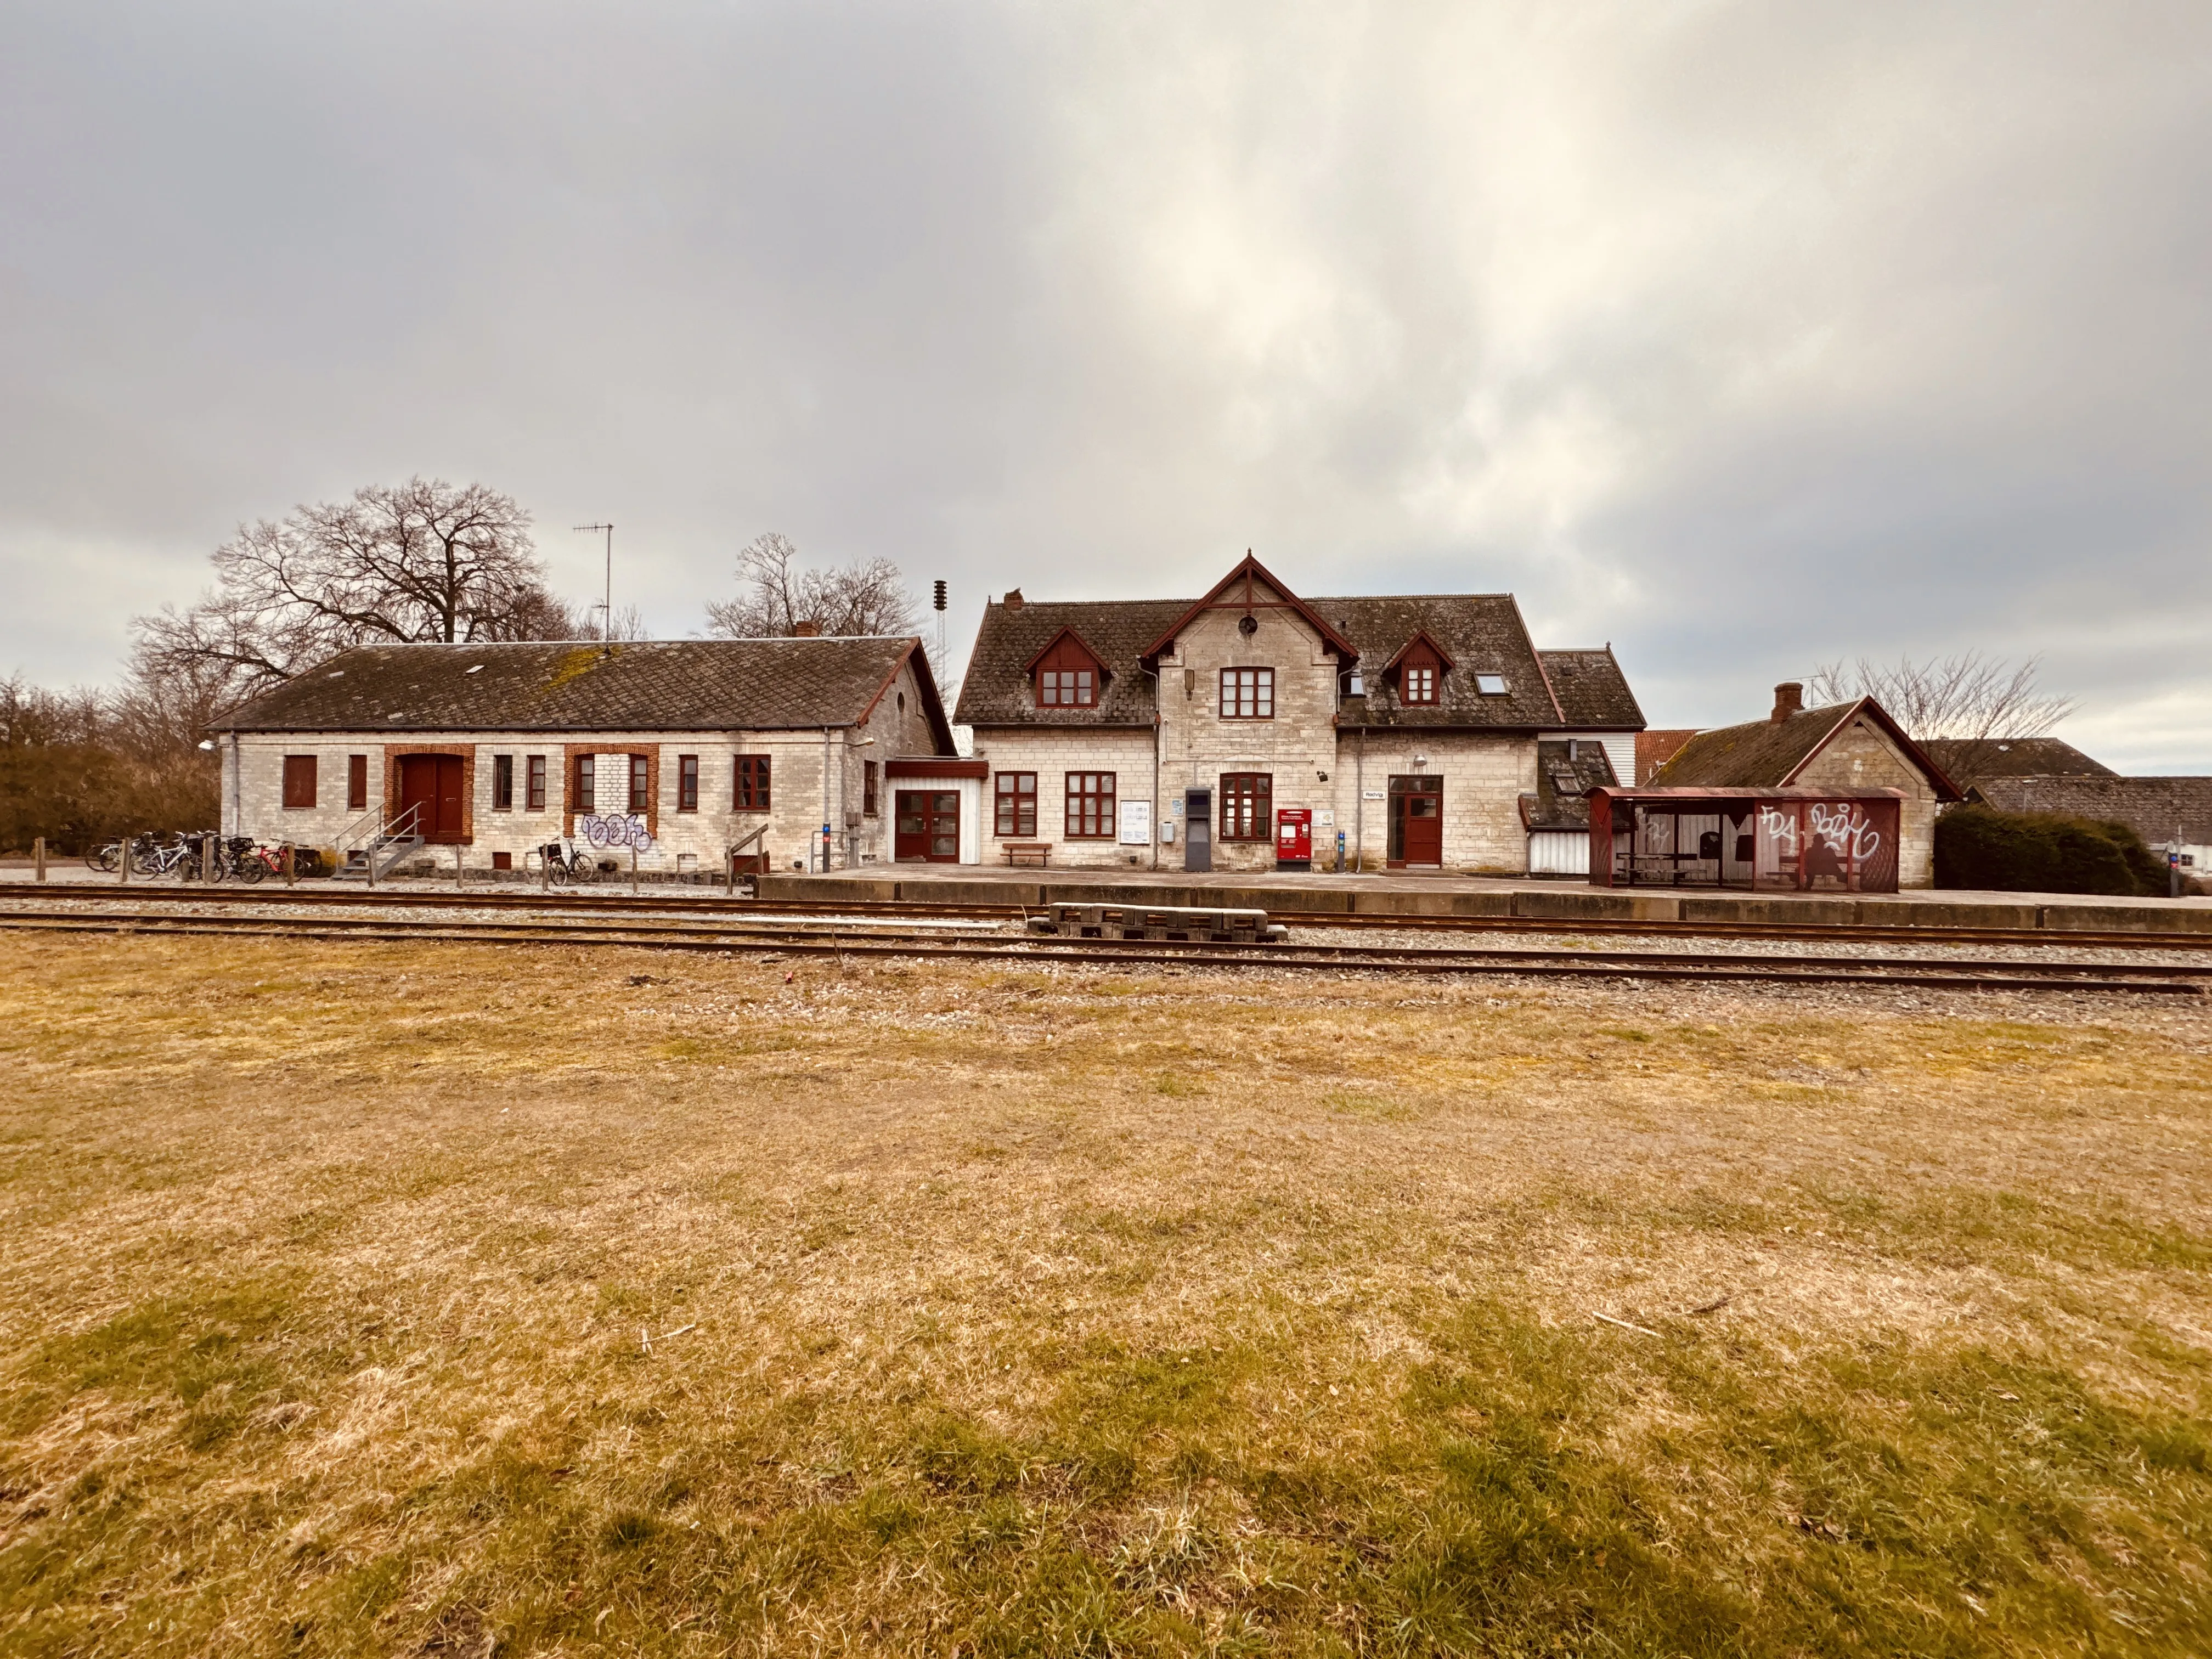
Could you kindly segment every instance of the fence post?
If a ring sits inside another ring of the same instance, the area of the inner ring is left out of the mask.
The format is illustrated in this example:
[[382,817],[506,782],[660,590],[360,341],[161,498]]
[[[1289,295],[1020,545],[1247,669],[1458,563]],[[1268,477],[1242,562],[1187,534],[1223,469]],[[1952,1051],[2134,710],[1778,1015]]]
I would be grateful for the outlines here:
[[121,835],[120,879],[123,884],[128,884],[135,843],[134,835],[126,830]]
[[202,879],[211,885],[214,882],[217,859],[216,836],[211,834],[203,839],[201,848]]
[[40,883],[44,883],[47,880],[46,838],[41,836],[34,839],[33,857],[35,880]]
[[538,848],[541,877],[541,891],[550,892],[550,856],[548,849],[544,845]]
[[457,891],[465,886],[463,857],[463,849],[458,842],[454,847],[455,874]]
[[637,849],[633,841],[629,848],[630,874],[630,886],[633,897],[636,896],[639,890],[638,879]]
[[283,879],[288,889],[295,885],[295,848],[288,842],[283,847],[282,854]]

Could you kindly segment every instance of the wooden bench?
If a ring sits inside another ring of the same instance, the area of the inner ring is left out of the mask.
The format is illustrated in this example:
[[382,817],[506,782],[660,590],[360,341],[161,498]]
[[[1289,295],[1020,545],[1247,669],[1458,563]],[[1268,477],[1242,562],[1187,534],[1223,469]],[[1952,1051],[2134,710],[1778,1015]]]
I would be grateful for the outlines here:
[[1052,848],[1049,842],[1007,842],[1004,848],[1008,865],[1031,864],[1040,866],[1048,866]]

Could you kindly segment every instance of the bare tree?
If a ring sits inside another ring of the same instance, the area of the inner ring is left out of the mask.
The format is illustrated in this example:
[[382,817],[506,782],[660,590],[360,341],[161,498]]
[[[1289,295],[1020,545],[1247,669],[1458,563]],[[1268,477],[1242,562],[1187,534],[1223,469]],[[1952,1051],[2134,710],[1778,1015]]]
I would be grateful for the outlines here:
[[757,537],[738,553],[735,569],[743,591],[733,599],[708,602],[709,633],[730,638],[785,637],[794,634],[801,623],[814,623],[825,635],[904,635],[916,631],[916,607],[896,565],[884,558],[827,569],[803,568],[796,546],[781,532],[769,532]]
[[1893,665],[1879,665],[1863,657],[1847,666],[1840,660],[1817,667],[1807,683],[1808,699],[1817,707],[1870,696],[1916,739],[1958,739],[1950,769],[1960,781],[1971,780],[2001,741],[2043,736],[2078,707],[2072,699],[2043,691],[2037,683],[2040,659],[2032,657],[2017,665],[1972,652],[1922,662],[1902,658]]
[[197,605],[136,619],[139,672],[157,679],[181,673],[203,684],[215,675],[234,700],[281,680],[341,648],[375,641],[458,642],[563,636],[572,619],[547,590],[529,533],[529,516],[511,497],[477,483],[462,487],[416,477],[400,485],[364,488],[346,502],[302,506],[290,518],[246,526],[213,555],[217,586]]

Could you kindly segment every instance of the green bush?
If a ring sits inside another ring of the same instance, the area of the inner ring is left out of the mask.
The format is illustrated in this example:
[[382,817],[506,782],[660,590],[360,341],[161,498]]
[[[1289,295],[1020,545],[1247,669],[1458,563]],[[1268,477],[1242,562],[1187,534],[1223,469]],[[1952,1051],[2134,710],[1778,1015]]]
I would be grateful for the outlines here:
[[1936,884],[1941,888],[2165,896],[2168,875],[2164,862],[2149,850],[2134,830],[2123,823],[2051,813],[2008,812],[1982,805],[1966,805],[1945,812],[1937,821],[1935,836]]

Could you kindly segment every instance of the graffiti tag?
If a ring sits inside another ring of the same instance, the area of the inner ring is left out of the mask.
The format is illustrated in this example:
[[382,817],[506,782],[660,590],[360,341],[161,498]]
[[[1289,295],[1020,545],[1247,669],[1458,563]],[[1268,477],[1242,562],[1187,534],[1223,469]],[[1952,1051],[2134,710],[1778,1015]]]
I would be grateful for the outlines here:
[[586,841],[595,847],[618,848],[629,846],[641,852],[650,850],[653,843],[645,818],[639,815],[586,815],[578,818],[578,827]]

